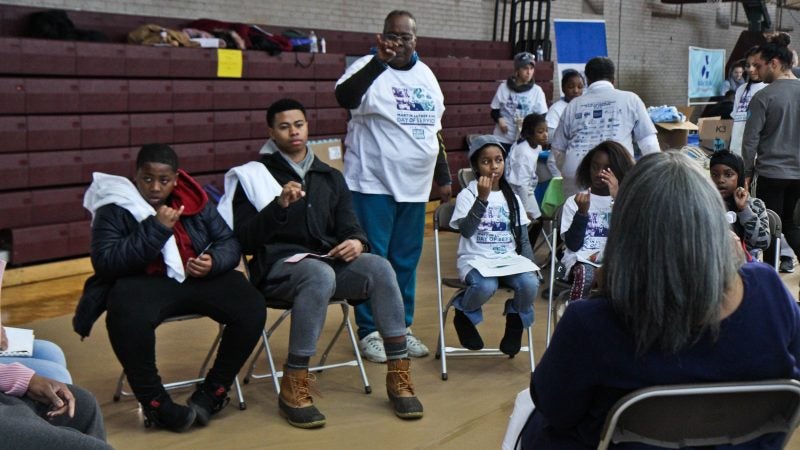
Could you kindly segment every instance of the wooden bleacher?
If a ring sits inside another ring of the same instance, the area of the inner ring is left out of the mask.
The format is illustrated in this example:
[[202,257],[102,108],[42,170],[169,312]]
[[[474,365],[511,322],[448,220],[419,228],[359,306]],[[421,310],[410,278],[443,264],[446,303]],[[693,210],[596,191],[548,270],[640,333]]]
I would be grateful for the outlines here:
[[[0,143],[0,247],[10,250],[12,264],[17,265],[87,255],[89,246],[89,215],[82,207],[82,197],[94,171],[131,175],[138,146],[150,142],[172,143],[181,159],[181,165],[202,183],[212,183],[221,190],[223,174],[231,167],[255,159],[266,137],[265,108],[281,97],[294,97],[308,108],[311,138],[345,137],[347,111],[337,106],[333,86],[345,68],[345,55],[365,55],[374,43],[374,33],[317,30],[317,35],[326,38],[328,54],[286,53],[276,56],[253,50],[244,51],[242,79],[217,78],[217,49],[150,47],[124,44],[127,32],[143,24],[152,23],[179,29],[191,20],[73,11],[67,13],[78,28],[100,30],[115,42],[103,43],[42,40],[22,37],[27,16],[43,8],[4,6],[0,11]],[[513,72],[508,43],[421,37],[417,51],[439,79],[447,106],[442,125],[452,172],[467,166],[465,136],[475,133],[490,133],[493,127],[489,114],[489,104],[499,83]],[[551,101],[553,72],[551,62],[537,64],[536,80]],[[280,32],[282,27],[264,26],[267,31]]]

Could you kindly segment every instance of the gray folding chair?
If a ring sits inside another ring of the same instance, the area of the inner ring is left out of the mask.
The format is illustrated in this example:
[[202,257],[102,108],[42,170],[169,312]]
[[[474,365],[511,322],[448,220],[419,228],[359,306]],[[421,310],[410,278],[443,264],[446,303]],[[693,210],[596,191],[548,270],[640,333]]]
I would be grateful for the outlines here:
[[462,168],[458,170],[457,177],[460,185],[462,189],[466,189],[470,182],[475,180],[475,175],[471,168]]
[[[366,394],[373,392],[368,380],[358,346],[358,342],[349,318],[350,304],[346,299],[332,299],[328,305],[338,305],[342,312],[342,319],[340,324],[321,357],[318,364],[308,368],[309,372],[320,372],[327,369],[358,366]],[[262,343],[253,358],[249,369],[243,383],[248,384],[251,379],[271,378],[276,394],[280,394],[280,387],[279,378],[283,376],[283,372],[277,369],[269,343],[270,338],[276,330],[291,314],[291,303],[280,300],[267,298],[267,308],[279,309],[284,311],[271,326],[262,330]],[[328,356],[339,337],[346,328],[355,358],[351,360],[330,364],[326,364]],[[265,352],[265,358],[269,368],[269,372],[261,374],[255,373],[255,367],[261,352]]]
[[[479,350],[469,350],[464,348],[447,346],[445,336],[445,325],[448,311],[452,306],[454,300],[468,287],[457,278],[444,278],[441,269],[440,232],[458,233],[457,229],[451,228],[449,224],[455,207],[455,203],[447,203],[438,206],[434,213],[433,223],[437,280],[439,323],[439,336],[436,357],[441,360],[441,374],[442,380],[448,380],[446,356],[457,357],[505,357],[509,356],[494,348],[486,348]],[[527,327],[528,345],[521,348],[521,352],[528,352],[529,356],[531,372],[535,369],[532,332],[532,327]],[[445,305],[443,298],[443,286],[451,288],[456,290]]]
[[782,223],[779,215],[774,211],[766,208],[766,211],[768,218],[770,237],[771,241],[770,244],[770,248],[774,249],[774,261],[763,261],[766,263],[772,263],[776,271],[779,271],[780,259],[780,253],[782,229]]
[[737,445],[751,440],[768,433],[786,433],[781,448],[786,445],[800,418],[800,382],[788,379],[750,382],[706,383],[657,386],[637,390],[620,399],[608,413],[598,449],[605,450],[613,443],[635,442],[669,448],[679,448],[690,446]]
[[[164,384],[164,388],[168,391],[197,385],[204,381],[204,375],[211,359],[214,353],[217,349],[221,340],[225,325],[219,323],[219,330],[202,364],[197,378],[190,379],[168,383]],[[124,369],[118,379],[113,399],[116,402],[120,400],[122,396],[131,396],[135,394],[124,389],[125,379]],[[172,317],[165,320],[159,326],[169,323],[179,322],[196,319],[201,319],[207,317],[199,314],[191,314]],[[235,376],[234,383],[240,410],[246,410],[246,405],[239,381],[238,376]]]

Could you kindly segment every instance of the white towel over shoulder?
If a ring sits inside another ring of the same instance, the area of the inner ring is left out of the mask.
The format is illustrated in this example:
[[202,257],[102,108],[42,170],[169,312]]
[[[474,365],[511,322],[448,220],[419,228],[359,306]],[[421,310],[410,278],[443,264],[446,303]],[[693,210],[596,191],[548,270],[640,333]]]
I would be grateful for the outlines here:
[[232,168],[224,176],[224,194],[218,205],[218,211],[231,229],[233,229],[233,199],[238,184],[241,184],[246,196],[259,212],[277,197],[281,194],[282,188],[261,162],[254,161]]
[[[96,212],[100,207],[110,204],[114,204],[123,208],[130,212],[139,223],[150,216],[156,216],[156,210],[144,199],[131,181],[124,177],[96,172],[93,172],[93,181],[84,196],[83,206],[92,213],[93,219]],[[173,234],[167,241],[161,250],[167,270],[167,276],[182,283],[186,278],[182,260],[177,245],[176,239]]]

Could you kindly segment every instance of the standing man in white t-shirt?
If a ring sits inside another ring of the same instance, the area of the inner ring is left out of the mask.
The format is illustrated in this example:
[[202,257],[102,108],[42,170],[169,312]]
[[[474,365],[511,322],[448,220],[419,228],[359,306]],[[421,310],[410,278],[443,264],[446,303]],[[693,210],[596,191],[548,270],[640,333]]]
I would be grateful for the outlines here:
[[588,61],[585,67],[585,75],[589,85],[582,96],[575,98],[568,104],[552,139],[551,150],[555,153],[559,168],[564,178],[564,197],[576,194],[578,190],[575,180],[575,172],[584,156],[598,144],[606,140],[614,140],[623,145],[633,157],[634,153],[633,141],[637,143],[643,155],[660,151],[656,129],[649,116],[643,102],[635,93],[619,90],[614,87],[615,71],[614,63],[607,57],[595,57]]
[[[396,273],[404,304],[406,327],[413,323],[417,263],[421,254],[425,220],[425,205],[429,197],[432,178],[439,185],[441,202],[448,202],[451,194],[449,170],[440,133],[444,102],[443,95],[434,74],[418,57],[416,51],[416,21],[409,11],[394,10],[387,15],[382,34],[377,35],[377,53],[356,60],[337,82],[335,92],[339,105],[350,110],[344,162],[345,181],[351,190],[354,210],[368,238],[372,252],[388,259]],[[367,302],[355,307],[362,355],[374,362],[386,362],[385,350]],[[421,357],[428,354],[428,348],[407,329],[408,356]]]

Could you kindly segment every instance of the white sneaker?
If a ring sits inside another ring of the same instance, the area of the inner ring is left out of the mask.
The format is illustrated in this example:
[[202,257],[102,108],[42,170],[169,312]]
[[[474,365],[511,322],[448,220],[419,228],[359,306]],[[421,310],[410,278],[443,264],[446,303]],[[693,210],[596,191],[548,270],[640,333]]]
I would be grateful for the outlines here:
[[417,337],[413,335],[410,328],[407,328],[407,333],[406,337],[407,341],[407,347],[409,356],[417,358],[426,356],[429,354],[429,350]]
[[370,361],[377,363],[385,363],[387,359],[384,346],[383,341],[378,331],[374,331],[363,338],[359,342],[359,349],[362,357]]

